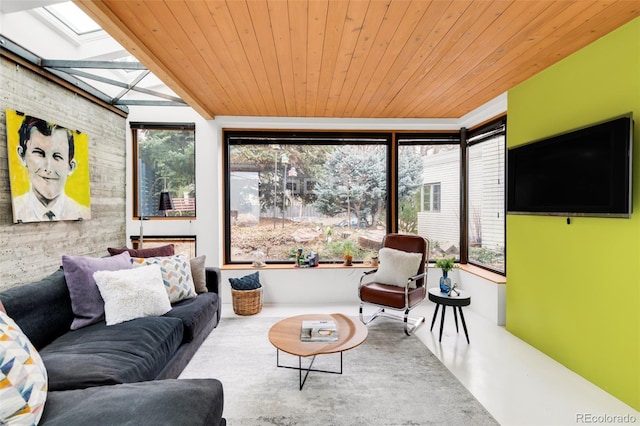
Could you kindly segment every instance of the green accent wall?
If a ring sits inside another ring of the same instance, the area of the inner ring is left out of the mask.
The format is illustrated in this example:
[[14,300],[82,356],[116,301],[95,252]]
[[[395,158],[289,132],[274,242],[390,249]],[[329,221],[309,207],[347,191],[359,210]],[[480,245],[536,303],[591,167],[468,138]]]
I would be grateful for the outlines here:
[[507,215],[507,271],[508,277],[506,326],[509,331],[635,409],[640,410],[640,17],[522,83],[508,93],[508,113],[507,144],[511,147],[620,115],[632,111],[635,119],[633,158],[633,214],[631,219],[575,217],[568,226],[565,217]]

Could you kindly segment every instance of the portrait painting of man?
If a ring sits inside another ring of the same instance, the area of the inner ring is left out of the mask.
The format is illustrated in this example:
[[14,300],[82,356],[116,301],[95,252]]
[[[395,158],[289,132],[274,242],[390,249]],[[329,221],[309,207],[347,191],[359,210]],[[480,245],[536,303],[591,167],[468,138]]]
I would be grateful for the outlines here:
[[88,152],[88,140],[87,135],[38,118],[11,110],[6,110],[9,166],[14,223],[49,221],[84,220],[91,218]]

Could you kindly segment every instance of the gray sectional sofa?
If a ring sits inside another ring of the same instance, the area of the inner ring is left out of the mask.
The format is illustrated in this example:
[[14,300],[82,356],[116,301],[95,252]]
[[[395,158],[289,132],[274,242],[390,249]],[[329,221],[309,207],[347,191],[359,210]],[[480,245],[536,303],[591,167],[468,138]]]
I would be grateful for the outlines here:
[[207,267],[205,273],[208,292],[172,305],[172,310],[162,316],[139,318],[109,326],[103,321],[72,331],[70,326],[74,318],[69,292],[62,268],[40,281],[12,288],[0,293],[0,301],[9,316],[14,320],[38,351],[46,368],[48,377],[48,394],[40,424],[51,425],[224,425],[222,384],[216,379],[176,380],[203,341],[220,321],[221,300],[219,296],[220,272],[217,268]]

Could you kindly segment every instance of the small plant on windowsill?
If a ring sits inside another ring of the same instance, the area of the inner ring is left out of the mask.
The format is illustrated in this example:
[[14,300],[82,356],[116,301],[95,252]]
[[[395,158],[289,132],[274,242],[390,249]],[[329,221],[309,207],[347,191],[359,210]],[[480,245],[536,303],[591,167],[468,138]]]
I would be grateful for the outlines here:
[[350,251],[346,251],[343,257],[345,266],[352,266],[353,258],[353,257]]
[[344,248],[344,254],[343,258],[345,267],[346,266],[352,266],[353,259],[352,250],[352,243],[348,241],[346,242],[345,242],[343,246]]

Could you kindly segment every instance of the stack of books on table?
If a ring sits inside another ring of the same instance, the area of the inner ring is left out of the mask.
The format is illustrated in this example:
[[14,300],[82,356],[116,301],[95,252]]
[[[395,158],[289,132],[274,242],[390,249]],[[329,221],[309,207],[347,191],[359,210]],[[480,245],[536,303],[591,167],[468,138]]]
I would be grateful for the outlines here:
[[338,340],[338,331],[334,320],[308,320],[302,321],[301,336],[301,341],[306,342],[333,342]]

